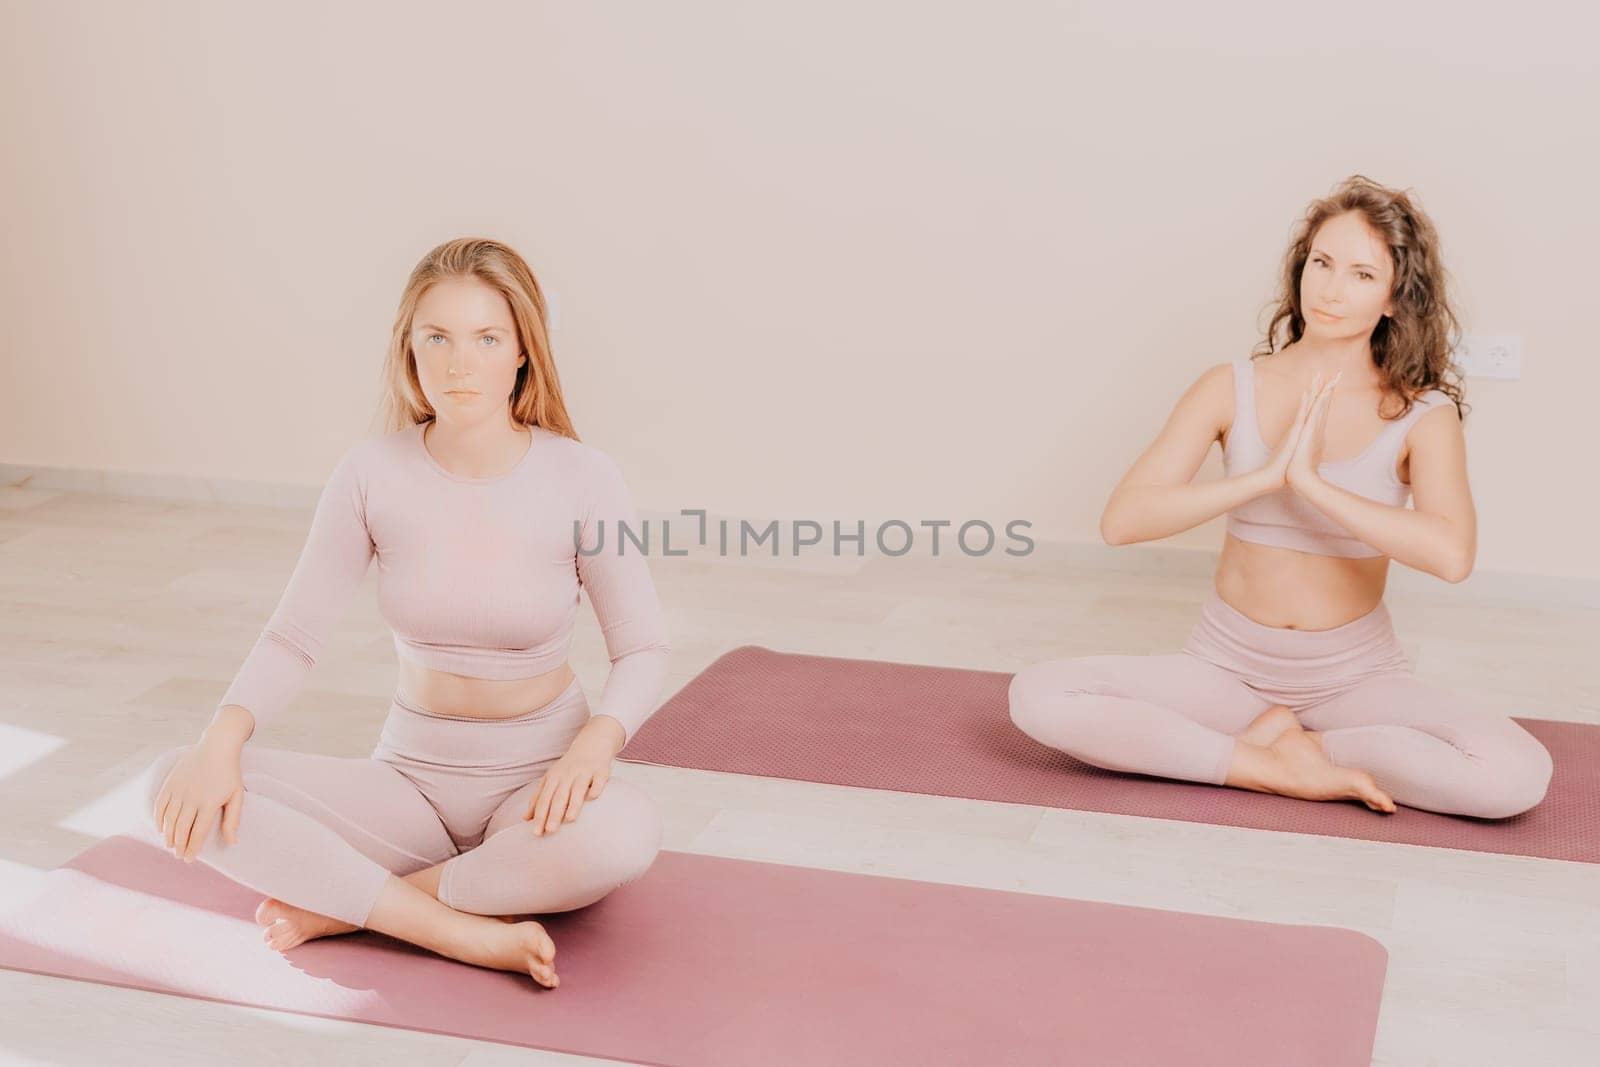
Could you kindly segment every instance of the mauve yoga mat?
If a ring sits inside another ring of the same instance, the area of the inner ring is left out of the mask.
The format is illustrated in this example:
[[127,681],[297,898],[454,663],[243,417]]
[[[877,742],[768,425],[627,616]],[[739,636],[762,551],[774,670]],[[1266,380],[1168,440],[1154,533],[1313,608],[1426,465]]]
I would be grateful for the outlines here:
[[34,897],[0,916],[0,967],[208,999],[672,1067],[1008,1063],[1368,1065],[1388,953],[1368,936],[1339,928],[1275,924],[665,851],[645,875],[584,910],[542,918],[556,943],[560,988],[546,991],[528,976],[468,966],[370,931],[318,940],[280,955],[262,943],[252,913],[261,895],[200,864],[188,865],[135,836],[106,838],[46,876]]
[[1355,803],[1313,802],[1216,786],[1174,781],[1097,769],[1034,740],[1010,722],[1007,673],[786,653],[751,645],[722,655],[658,709],[629,741],[618,758],[630,761],[908,792],[1593,863],[1600,862],[1600,726],[1518,718],[1553,753],[1555,770],[1545,801],[1527,813],[1500,821],[1443,815],[1403,807],[1388,816]]

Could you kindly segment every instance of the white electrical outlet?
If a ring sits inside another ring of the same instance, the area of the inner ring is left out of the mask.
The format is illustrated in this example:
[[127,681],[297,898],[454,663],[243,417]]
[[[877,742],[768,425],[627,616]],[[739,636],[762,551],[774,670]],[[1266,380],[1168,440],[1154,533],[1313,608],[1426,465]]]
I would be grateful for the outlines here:
[[1474,377],[1516,379],[1521,377],[1522,355],[1522,341],[1519,335],[1488,335],[1467,333],[1463,336],[1452,356],[1464,376]]

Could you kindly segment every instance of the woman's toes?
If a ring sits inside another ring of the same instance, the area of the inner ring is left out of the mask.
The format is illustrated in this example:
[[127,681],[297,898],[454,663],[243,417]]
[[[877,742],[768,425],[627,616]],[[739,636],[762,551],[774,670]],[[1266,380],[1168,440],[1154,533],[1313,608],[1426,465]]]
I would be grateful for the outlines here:
[[287,906],[275,898],[267,897],[259,903],[254,915],[255,921],[261,926],[270,926],[279,919],[287,917],[288,913]]
[[351,932],[358,928],[346,922],[290,905],[269,896],[259,904],[255,913],[255,919],[264,929],[264,940],[281,950],[286,950],[311,939]]
[[546,986],[552,988],[560,983],[553,965],[555,950],[554,943],[541,924],[534,922],[523,922],[515,927],[530,974]]
[[281,952],[286,951],[305,940],[303,932],[285,909],[281,902],[274,902],[278,904],[278,909],[266,909],[262,906],[257,908],[257,921],[263,925],[262,933],[264,941],[273,949]]
[[302,933],[288,919],[273,923],[264,930],[264,938],[269,946],[276,951],[285,952],[301,944],[305,939]]
[[1378,787],[1369,772],[1357,772],[1356,791],[1358,798],[1375,810],[1392,814],[1396,809],[1392,798]]

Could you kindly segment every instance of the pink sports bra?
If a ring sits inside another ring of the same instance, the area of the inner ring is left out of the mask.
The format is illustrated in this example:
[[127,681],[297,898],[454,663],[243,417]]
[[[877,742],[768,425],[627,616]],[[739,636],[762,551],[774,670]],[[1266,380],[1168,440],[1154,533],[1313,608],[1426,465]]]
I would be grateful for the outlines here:
[[[1312,554],[1353,558],[1383,555],[1309,503],[1288,485],[1249,500],[1228,513],[1226,530],[1241,540],[1291,549]],[[1410,427],[1433,407],[1452,401],[1448,394],[1433,389],[1417,397],[1408,413],[1388,423],[1359,455],[1342,460],[1322,463],[1318,468],[1324,479],[1361,496],[1392,506],[1405,506],[1410,496],[1410,487],[1399,480],[1395,469],[1400,450]],[[1259,469],[1270,461],[1273,451],[1262,439],[1257,418],[1254,360],[1246,356],[1232,362],[1234,383],[1234,418],[1223,450],[1225,473],[1230,476]]]

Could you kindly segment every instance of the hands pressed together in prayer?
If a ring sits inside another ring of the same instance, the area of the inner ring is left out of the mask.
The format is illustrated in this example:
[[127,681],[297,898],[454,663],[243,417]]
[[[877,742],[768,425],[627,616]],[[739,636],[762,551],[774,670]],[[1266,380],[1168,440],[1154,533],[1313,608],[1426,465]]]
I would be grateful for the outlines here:
[[1299,409],[1284,445],[1292,449],[1284,463],[1285,483],[1298,490],[1320,478],[1317,468],[1321,462],[1324,449],[1327,414],[1341,372],[1333,376],[1325,385],[1320,382],[1320,372],[1314,376],[1310,389],[1303,393]]

